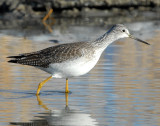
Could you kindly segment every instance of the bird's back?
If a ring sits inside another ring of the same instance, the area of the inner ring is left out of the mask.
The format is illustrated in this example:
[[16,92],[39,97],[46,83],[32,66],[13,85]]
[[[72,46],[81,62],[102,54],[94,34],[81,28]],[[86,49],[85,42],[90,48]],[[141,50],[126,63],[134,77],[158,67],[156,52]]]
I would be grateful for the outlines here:
[[21,54],[17,56],[10,56],[7,58],[14,58],[13,60],[9,60],[8,62],[21,64],[26,65],[41,67],[47,68],[48,67],[50,63],[57,63],[66,62],[64,61],[75,59],[84,56],[85,53],[90,53],[92,54],[92,51],[89,52],[88,49],[89,48],[91,48],[91,44],[88,43],[90,42],[76,42],[78,43],[73,43],[63,44],[55,46],[50,47],[42,50],[30,53],[27,53]]

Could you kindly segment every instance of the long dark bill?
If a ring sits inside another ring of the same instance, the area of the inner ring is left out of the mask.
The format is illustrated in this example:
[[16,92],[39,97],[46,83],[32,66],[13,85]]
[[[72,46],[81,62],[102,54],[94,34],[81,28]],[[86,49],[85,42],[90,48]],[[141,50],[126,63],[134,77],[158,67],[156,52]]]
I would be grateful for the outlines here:
[[150,44],[142,40],[131,35],[129,35],[130,38],[136,40],[145,44],[150,45]]

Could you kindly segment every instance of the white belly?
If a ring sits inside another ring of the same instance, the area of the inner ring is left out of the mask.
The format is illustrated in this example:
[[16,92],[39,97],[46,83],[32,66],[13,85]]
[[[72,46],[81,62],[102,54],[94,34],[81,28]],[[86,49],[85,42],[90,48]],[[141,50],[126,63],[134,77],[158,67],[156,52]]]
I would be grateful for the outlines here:
[[52,76],[57,78],[61,78],[65,77],[65,78],[69,77],[80,76],[85,74],[89,72],[96,64],[100,56],[100,55],[98,56],[93,57],[95,58],[89,59],[88,59],[84,57],[79,58],[71,61],[67,61],[62,63],[57,63],[51,64],[50,63],[49,68],[39,68],[41,69],[51,74],[52,74]]

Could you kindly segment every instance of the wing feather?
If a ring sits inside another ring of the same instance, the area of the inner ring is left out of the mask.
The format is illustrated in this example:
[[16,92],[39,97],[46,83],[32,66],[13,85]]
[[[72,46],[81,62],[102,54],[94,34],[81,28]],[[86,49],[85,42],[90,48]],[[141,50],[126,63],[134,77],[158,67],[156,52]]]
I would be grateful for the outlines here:
[[28,53],[21,54],[17,56],[10,56],[7,58],[14,58],[13,60],[9,60],[8,62],[21,64],[26,65],[42,67],[48,67],[50,63],[60,63],[68,60],[68,59],[72,60],[73,59],[78,58],[84,55],[84,52],[87,51],[86,44],[88,43],[84,42],[76,42],[78,43],[63,44],[55,46],[50,47],[36,52]]

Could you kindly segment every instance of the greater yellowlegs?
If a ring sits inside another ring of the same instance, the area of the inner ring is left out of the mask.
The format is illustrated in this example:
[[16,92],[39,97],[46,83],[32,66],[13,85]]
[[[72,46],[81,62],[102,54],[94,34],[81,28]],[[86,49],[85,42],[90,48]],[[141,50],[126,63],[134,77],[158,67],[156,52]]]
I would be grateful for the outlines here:
[[130,34],[128,30],[124,25],[120,24],[116,24],[107,32],[96,40],[92,41],[77,42],[73,43],[62,44],[55,46],[50,47],[36,52],[28,53],[21,54],[17,56],[10,56],[7,58],[15,58],[12,60],[8,61],[8,62],[21,64],[33,66],[47,72],[51,74],[51,76],[45,80],[40,83],[38,87],[36,95],[37,94],[38,95],[42,86],[49,80],[53,77],[58,78],[66,78],[66,87],[65,92],[67,93],[69,92],[68,87],[68,78],[76,76],[80,76],[85,74],[87,73],[95,66],[101,55],[108,45],[117,40],[121,38],[129,37],[138,41],[149,45],[149,43],[134,37]]

